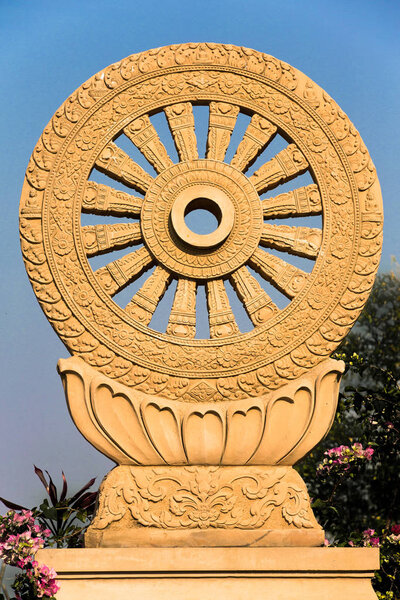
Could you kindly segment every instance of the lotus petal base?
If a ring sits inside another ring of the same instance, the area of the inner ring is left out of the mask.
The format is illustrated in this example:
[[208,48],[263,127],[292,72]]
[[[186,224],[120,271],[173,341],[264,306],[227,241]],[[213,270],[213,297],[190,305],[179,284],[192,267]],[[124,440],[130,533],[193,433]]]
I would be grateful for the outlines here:
[[344,368],[344,362],[331,359],[325,360],[302,376],[265,395],[244,400],[231,399],[217,402],[172,400],[148,394],[120,383],[100,373],[78,357],[59,360],[58,368],[63,381],[69,410],[78,429],[98,450],[120,465],[293,465],[312,449],[329,431],[336,411],[340,378]]

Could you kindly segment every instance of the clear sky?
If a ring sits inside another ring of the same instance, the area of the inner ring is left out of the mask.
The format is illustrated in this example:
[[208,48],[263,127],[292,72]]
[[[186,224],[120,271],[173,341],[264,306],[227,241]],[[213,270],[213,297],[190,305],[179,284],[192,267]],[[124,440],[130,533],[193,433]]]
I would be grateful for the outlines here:
[[83,82],[104,67],[133,53],[167,44],[194,41],[224,42],[245,46],[271,54],[303,71],[332,95],[360,131],[377,168],[383,192],[385,212],[384,247],[381,269],[388,271],[392,254],[400,258],[399,164],[400,28],[400,2],[395,0],[207,0],[139,2],[135,0],[0,0],[0,44],[1,68],[0,121],[2,207],[0,253],[2,279],[0,313],[1,354],[0,495],[31,506],[44,496],[31,469],[33,463],[49,470],[58,479],[62,468],[74,487],[95,475],[100,479],[113,464],[88,445],[76,430],[67,412],[60,380],[56,372],[56,361],[68,354],[41,311],[29,284],[20,255],[17,223],[20,191],[28,159],[43,129],[60,104]]

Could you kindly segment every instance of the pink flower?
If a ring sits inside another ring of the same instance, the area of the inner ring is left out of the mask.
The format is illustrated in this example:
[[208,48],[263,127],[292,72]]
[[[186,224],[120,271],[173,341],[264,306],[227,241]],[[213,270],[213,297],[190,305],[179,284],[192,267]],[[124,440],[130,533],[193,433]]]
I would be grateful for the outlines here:
[[46,565],[42,565],[38,566],[36,562],[34,573],[36,579],[37,595],[39,598],[44,597],[51,597],[55,595],[59,589],[59,587],[56,581],[57,574],[54,569],[50,568]]
[[32,560],[33,556],[38,550],[44,546],[44,539],[41,525],[36,524],[32,511],[24,510],[19,513],[15,511],[10,511],[4,516],[0,516],[0,557],[5,563],[23,568]]
[[367,529],[363,531],[363,536],[366,537],[370,537],[374,535],[375,535],[376,532],[375,529]]
[[[44,546],[46,538],[52,535],[50,529],[44,529],[39,524],[35,523],[35,518],[32,511],[23,510],[18,512],[10,511],[5,515],[0,517],[0,558],[7,564],[19,567],[22,571],[15,580],[19,585],[27,585],[35,598],[53,598],[59,589],[56,579],[57,575],[55,571],[45,565],[40,565],[34,560],[34,556],[38,550]],[[15,590],[17,600],[22,600],[20,594]]]
[[366,529],[363,533],[364,541],[363,545],[365,546],[372,547],[376,547],[380,546],[380,538],[376,535],[376,531],[373,529]]
[[396,535],[399,535],[400,533],[400,524],[394,524],[396,525],[392,525],[391,530],[392,533]]
[[374,449],[370,447],[369,447],[365,449],[364,454],[364,455],[367,460],[371,460],[374,453]]
[[16,566],[22,569],[25,567],[27,563],[26,560],[22,559],[21,559],[17,561]]
[[354,443],[351,447],[343,445],[327,450],[324,454],[326,458],[317,466],[317,473],[325,472],[329,473],[333,470],[345,472],[351,468],[351,465],[363,460],[371,460],[374,450],[370,447],[363,449],[362,443]]

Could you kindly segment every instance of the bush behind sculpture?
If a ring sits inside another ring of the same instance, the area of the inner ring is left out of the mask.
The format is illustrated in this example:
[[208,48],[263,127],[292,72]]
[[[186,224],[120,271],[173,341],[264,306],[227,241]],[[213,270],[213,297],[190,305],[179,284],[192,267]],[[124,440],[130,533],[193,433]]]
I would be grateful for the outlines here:
[[308,484],[317,518],[328,534],[329,543],[337,545],[381,546],[381,569],[374,579],[374,587],[382,599],[400,599],[400,387],[400,271],[396,262],[394,272],[378,275],[370,298],[354,329],[347,337],[339,349],[340,358],[345,358],[347,368],[334,425],[326,439],[297,467]]

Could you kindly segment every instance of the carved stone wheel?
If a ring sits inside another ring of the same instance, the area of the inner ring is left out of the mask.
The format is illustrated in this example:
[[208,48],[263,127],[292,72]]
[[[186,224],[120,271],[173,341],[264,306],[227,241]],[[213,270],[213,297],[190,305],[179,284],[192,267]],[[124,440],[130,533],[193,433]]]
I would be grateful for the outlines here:
[[[244,48],[215,44],[188,44],[147,51],[112,65],[83,84],[58,110],[42,134],[29,163],[21,200],[21,241],[27,271],[43,311],[69,350],[103,373],[139,390],[173,399],[194,400],[240,399],[261,395],[306,372],[330,354],[348,332],[368,298],[378,264],[381,245],[382,214],[380,188],[371,159],[357,131],[333,100],[304,74],[270,56]],[[218,228],[210,234],[197,234],[188,227],[184,217],[199,206],[217,216]],[[177,285],[166,332],[158,332],[149,326],[153,314],[169,285]],[[196,339],[196,288],[205,284],[211,339]],[[209,108],[209,129],[205,156],[199,156],[193,109],[198,103]],[[225,289],[229,280],[254,326],[250,332],[240,333]],[[180,162],[172,161],[151,119],[158,113],[165,114]],[[231,161],[224,160],[239,113],[245,113],[250,121]],[[288,144],[249,175],[247,170],[278,134]],[[134,161],[118,144],[123,133],[157,171],[151,174]],[[147,271],[148,277],[123,309],[112,297]],[[259,275],[291,301],[281,311],[260,283]],[[118,222],[81,226],[81,212],[116,218]],[[310,273],[293,264],[291,254],[315,261]],[[109,260],[105,266],[93,270],[87,258],[106,253]],[[322,228],[304,226],[304,217],[322,214]],[[314,183],[296,186],[296,177],[308,171]],[[94,181],[95,170],[107,175],[107,184]],[[281,194],[278,186],[292,180],[292,189]],[[281,218],[290,218],[294,225],[278,224]],[[112,180],[120,182],[126,191],[114,188]]]

